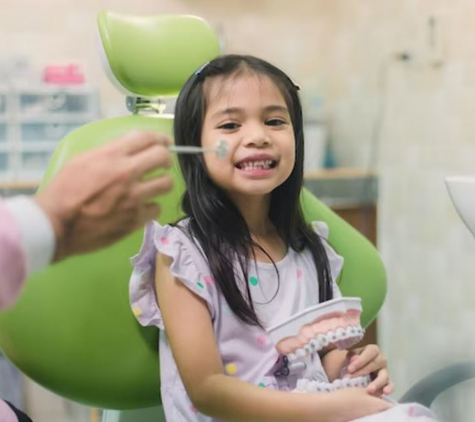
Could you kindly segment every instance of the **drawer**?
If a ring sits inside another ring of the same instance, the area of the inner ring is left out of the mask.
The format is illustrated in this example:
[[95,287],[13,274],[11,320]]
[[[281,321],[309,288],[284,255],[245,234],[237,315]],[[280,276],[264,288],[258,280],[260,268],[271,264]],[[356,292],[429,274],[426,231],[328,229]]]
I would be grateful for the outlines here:
[[0,116],[6,114],[7,108],[7,94],[2,92],[0,94]]
[[373,175],[363,174],[350,177],[345,177],[311,178],[309,173],[307,173],[304,180],[304,185],[309,191],[326,204],[330,206],[337,207],[346,206],[356,204],[373,204],[377,202],[378,194],[378,179]]
[[20,166],[23,171],[33,171],[41,173],[45,171],[48,165],[50,159],[54,151],[29,151],[27,152],[22,152],[20,159]]
[[81,123],[56,123],[34,122],[24,123],[20,124],[20,140],[23,142],[52,142],[60,140],[73,130],[81,126]]
[[3,173],[10,171],[11,167],[11,160],[12,156],[10,153],[6,152],[0,152],[0,174]]
[[61,113],[95,113],[98,108],[98,97],[90,92],[80,93],[71,93],[64,91],[56,91],[58,92],[36,93],[23,92],[18,94],[19,109],[20,113],[24,113],[28,115],[35,115]]
[[0,122],[0,143],[3,143],[7,141],[8,139],[8,127],[6,123],[4,123]]

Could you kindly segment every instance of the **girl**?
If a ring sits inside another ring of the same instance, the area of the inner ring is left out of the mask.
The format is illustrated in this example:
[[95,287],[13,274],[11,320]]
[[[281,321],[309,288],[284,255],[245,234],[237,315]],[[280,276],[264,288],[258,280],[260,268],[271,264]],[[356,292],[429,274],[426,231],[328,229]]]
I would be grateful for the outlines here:
[[[353,351],[348,370],[352,377],[372,374],[373,380],[367,388],[347,388],[328,393],[295,393],[296,385],[302,374],[299,370],[289,371],[288,362],[280,356],[266,334],[267,328],[306,308],[339,296],[340,292],[334,282],[342,266],[342,259],[320,237],[324,227],[316,231],[304,222],[299,200],[303,176],[303,136],[301,107],[296,86],[283,72],[265,61],[249,56],[228,55],[215,59],[196,72],[183,87],[176,104],[174,133],[176,145],[214,147],[219,140],[226,140],[230,148],[224,160],[212,154],[179,156],[180,166],[187,186],[182,205],[187,218],[172,226],[148,224],[141,252],[132,260],[135,267],[131,282],[131,302],[140,324],[160,327],[161,394],[167,421],[172,422],[218,421],[292,421],[327,422],[348,421],[367,416],[363,421],[396,412],[402,419],[383,417],[383,421],[402,420],[409,413],[408,407],[394,406],[378,396],[391,393],[393,388],[388,378],[385,360],[375,345]],[[311,362],[312,372],[329,382],[339,377],[342,368],[348,364],[347,352],[327,348]],[[410,411],[415,415],[426,411],[414,405]]]

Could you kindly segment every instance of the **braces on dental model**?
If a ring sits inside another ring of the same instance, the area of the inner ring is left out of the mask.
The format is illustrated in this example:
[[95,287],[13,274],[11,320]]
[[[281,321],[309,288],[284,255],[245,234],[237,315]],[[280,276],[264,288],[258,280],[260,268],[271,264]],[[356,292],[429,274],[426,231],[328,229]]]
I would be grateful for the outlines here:
[[368,386],[371,380],[369,376],[365,376],[362,377],[338,379],[330,383],[315,381],[307,379],[300,379],[297,381],[296,392],[332,392],[343,388],[356,387],[364,388]]
[[[304,378],[297,380],[296,392],[331,392],[341,388],[354,387],[366,387],[371,381],[369,376],[338,379],[330,383],[321,380],[318,373],[311,373],[307,368],[311,367],[312,358],[313,354],[317,353],[329,345],[333,344],[340,350],[348,348],[359,342],[363,338],[364,330],[361,326],[359,318],[362,310],[360,298],[337,298],[306,309],[294,315],[285,321],[269,328],[267,332],[279,351],[283,356],[285,368],[275,375],[287,375],[298,372],[303,373]],[[344,370],[340,376],[345,376]]]

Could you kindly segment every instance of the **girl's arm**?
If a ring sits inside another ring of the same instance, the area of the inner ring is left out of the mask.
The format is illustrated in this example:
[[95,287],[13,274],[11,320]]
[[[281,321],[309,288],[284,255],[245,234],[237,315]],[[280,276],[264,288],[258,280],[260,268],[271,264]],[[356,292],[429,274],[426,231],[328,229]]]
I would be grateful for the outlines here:
[[388,409],[391,405],[379,399],[369,396],[363,389],[348,389],[326,394],[311,393],[299,394],[266,389],[250,384],[224,374],[220,355],[215,338],[210,314],[205,302],[193,293],[170,273],[171,259],[158,253],[156,271],[156,286],[158,300],[167,334],[180,375],[189,396],[194,406],[202,413],[217,419],[240,422],[316,422],[344,422]]

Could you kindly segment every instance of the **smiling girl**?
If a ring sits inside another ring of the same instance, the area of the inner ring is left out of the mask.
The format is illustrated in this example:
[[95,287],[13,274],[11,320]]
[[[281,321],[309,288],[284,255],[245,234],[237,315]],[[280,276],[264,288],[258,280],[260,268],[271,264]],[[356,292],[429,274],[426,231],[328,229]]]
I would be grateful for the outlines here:
[[[216,59],[204,66],[187,81],[177,100],[174,131],[176,145],[212,147],[224,139],[230,148],[224,160],[214,154],[186,155],[178,157],[186,185],[182,206],[187,217],[174,225],[151,224],[147,227],[144,244],[133,262],[135,267],[131,282],[131,301],[141,324],[157,326],[160,330],[161,392],[167,422],[215,421],[219,420],[269,422],[285,421],[332,422],[348,421],[368,416],[368,422],[387,411],[396,415],[383,421],[400,420],[395,413],[407,416],[409,410],[403,406],[394,406],[379,396],[392,393],[385,360],[376,345],[354,350],[349,369],[350,376],[372,375],[372,381],[367,388],[347,388],[328,393],[295,393],[296,384],[304,373],[281,371],[286,363],[268,337],[265,329],[309,307],[342,296],[335,282],[344,261],[325,241],[323,225],[310,226],[304,220],[299,201],[303,177],[303,121],[297,87],[283,72],[265,61],[250,56],[228,55]],[[348,352],[328,348],[312,361],[312,371],[328,382],[334,379],[348,361]]]

